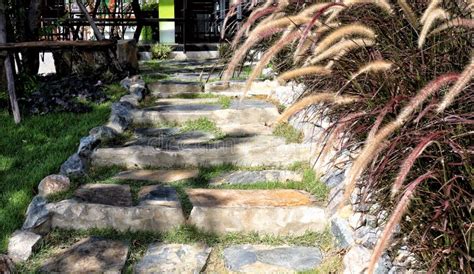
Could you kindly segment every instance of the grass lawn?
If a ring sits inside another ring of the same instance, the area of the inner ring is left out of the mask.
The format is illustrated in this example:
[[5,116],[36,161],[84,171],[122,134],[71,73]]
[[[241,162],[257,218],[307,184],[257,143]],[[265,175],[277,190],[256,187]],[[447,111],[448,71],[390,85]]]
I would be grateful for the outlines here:
[[[93,109],[90,113],[59,113],[40,116],[26,116],[18,126],[14,124],[12,116],[5,110],[0,111],[0,253],[5,253],[10,234],[16,229],[20,228],[24,220],[27,207],[33,197],[37,192],[37,185],[45,176],[59,172],[60,165],[72,154],[76,151],[81,137],[86,136],[93,127],[104,124],[108,119],[110,111],[110,102],[98,105],[92,105]],[[111,101],[115,101],[127,91],[117,85],[108,85],[105,90]]]

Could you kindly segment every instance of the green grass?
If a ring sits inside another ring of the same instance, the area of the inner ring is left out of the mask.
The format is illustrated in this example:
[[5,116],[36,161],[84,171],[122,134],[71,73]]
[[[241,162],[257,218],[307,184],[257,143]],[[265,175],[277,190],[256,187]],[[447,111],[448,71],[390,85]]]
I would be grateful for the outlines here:
[[106,85],[104,90],[105,94],[109,97],[110,100],[114,102],[119,100],[120,98],[128,93],[128,91],[118,83],[112,83],[114,84],[110,84]]
[[15,125],[11,116],[5,111],[0,112],[0,187],[1,191],[0,198],[0,253],[5,252],[9,236],[15,229],[21,227],[27,206],[37,191],[37,185],[45,176],[58,172],[60,166],[77,148],[81,137],[87,135],[90,129],[106,122],[109,114],[109,105],[101,105],[94,107],[92,112],[81,114],[69,113],[49,114],[42,116],[24,117],[21,124]]
[[292,126],[287,123],[280,123],[274,128],[273,133],[276,137],[277,136],[285,138],[287,144],[288,143],[301,143],[303,140],[303,133],[297,130]]
[[120,232],[109,229],[73,230],[63,230],[55,229],[44,238],[38,251],[26,262],[17,266],[20,273],[30,273],[37,272],[44,260],[57,254],[81,239],[90,236],[97,236],[109,239],[120,240],[128,242],[130,246],[130,250],[128,258],[126,262],[125,273],[132,273],[133,266],[144,254],[148,246],[152,243],[158,242],[184,244],[197,243],[203,243],[215,248],[222,248],[230,245],[239,244],[289,245],[313,246],[317,246],[323,250],[329,250],[332,246],[333,240],[331,234],[328,229],[320,233],[308,232],[301,236],[290,236],[286,237],[266,235],[261,235],[254,233],[231,233],[224,235],[218,235],[201,231],[195,227],[191,226],[183,226],[165,233],[151,232]]
[[143,75],[142,76],[143,81],[144,80],[146,84],[150,84],[158,81],[170,79],[168,78],[170,77],[164,74],[145,74]]
[[183,123],[180,127],[181,132],[200,131],[208,132],[215,135],[216,139],[220,139],[226,136],[225,135],[216,125],[215,122],[212,121],[207,118],[203,117],[195,120],[190,120]]

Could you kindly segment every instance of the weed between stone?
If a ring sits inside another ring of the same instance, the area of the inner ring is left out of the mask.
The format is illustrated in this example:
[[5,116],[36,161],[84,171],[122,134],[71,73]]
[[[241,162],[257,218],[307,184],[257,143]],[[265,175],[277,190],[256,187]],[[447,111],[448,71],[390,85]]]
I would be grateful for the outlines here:
[[277,136],[285,138],[287,144],[288,143],[302,143],[303,139],[303,134],[292,126],[286,123],[279,123],[275,128],[273,132],[274,135]]

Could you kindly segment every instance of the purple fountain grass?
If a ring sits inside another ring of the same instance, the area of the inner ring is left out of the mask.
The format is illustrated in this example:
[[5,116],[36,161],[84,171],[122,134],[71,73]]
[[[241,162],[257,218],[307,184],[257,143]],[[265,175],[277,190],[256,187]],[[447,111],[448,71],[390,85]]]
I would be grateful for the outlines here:
[[444,97],[439,106],[437,109],[437,112],[440,113],[444,111],[449,105],[451,105],[454,100],[471,81],[474,76],[474,58],[472,58],[470,63],[465,69],[462,73],[459,79],[455,84],[448,92]]
[[364,4],[371,4],[375,5],[379,7],[385,11],[389,14],[393,14],[393,10],[391,6],[388,2],[387,0],[345,0],[342,2],[346,5],[351,6],[349,5]]
[[277,80],[281,85],[285,84],[288,80],[294,79],[298,77],[310,75],[329,75],[331,72],[331,70],[326,68],[322,66],[309,66],[307,67],[303,67],[288,71],[285,72],[278,76]]
[[408,22],[409,22],[413,29],[417,30],[419,25],[419,23],[417,17],[415,13],[411,7],[406,1],[407,0],[397,0],[397,2],[401,8],[406,17]]
[[430,12],[423,23],[422,31],[421,31],[418,42],[418,47],[421,49],[423,46],[427,37],[428,33],[436,20],[443,19],[447,20],[448,18],[449,20],[449,13],[444,10],[440,8],[439,8]]
[[421,16],[420,21],[423,24],[425,24],[425,22],[427,19],[430,13],[438,7],[442,2],[442,0],[431,0],[428,6]]
[[360,38],[358,39],[354,39],[342,41],[336,44],[314,57],[308,62],[311,64],[315,64],[332,57],[337,55],[340,58],[349,52],[353,50],[357,49],[361,47],[369,47],[375,44],[375,40],[369,39]]
[[381,235],[378,240],[373,252],[369,263],[367,272],[370,274],[374,273],[377,263],[386,247],[389,245],[391,237],[396,226],[400,221],[402,217],[406,211],[417,186],[424,181],[430,178],[434,178],[432,171],[429,171],[424,174],[420,176],[411,183],[410,183],[405,192],[398,203],[397,206],[390,217]]
[[402,163],[398,174],[395,181],[392,186],[391,191],[391,195],[393,199],[396,196],[402,187],[404,182],[406,178],[413,166],[415,162],[420,156],[428,146],[430,146],[435,139],[442,134],[439,132],[435,132],[421,139],[421,140],[418,144],[408,156]]
[[469,29],[473,29],[474,27],[474,21],[473,19],[461,18],[456,18],[444,23],[438,27],[431,31],[428,37],[434,35],[438,34],[450,28],[456,27],[460,27]]
[[441,76],[427,84],[416,96],[411,99],[407,105],[402,110],[395,120],[391,122],[378,131],[376,135],[371,139],[367,139],[364,147],[349,170],[349,173],[345,180],[344,184],[346,187],[344,193],[344,197],[341,203],[342,207],[349,199],[351,194],[355,187],[359,177],[373,158],[377,155],[376,152],[381,144],[396,130],[405,124],[410,116],[426,99],[428,97],[437,91],[443,86],[453,82],[459,78],[459,74],[453,73],[449,73]]
[[358,23],[354,23],[349,25],[343,26],[336,29],[325,37],[326,38],[322,39],[313,52],[315,55],[319,54],[323,52],[329,48],[337,42],[344,38],[352,36],[359,35],[365,38],[374,39],[377,37],[374,31],[368,27],[362,24]]

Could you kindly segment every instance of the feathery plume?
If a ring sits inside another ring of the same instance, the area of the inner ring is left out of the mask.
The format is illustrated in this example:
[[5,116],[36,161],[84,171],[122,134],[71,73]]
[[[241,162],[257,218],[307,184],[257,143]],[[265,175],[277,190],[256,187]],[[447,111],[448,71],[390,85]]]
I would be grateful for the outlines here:
[[347,8],[348,7],[334,6],[330,11],[331,13],[327,18],[325,22],[327,24],[331,23],[332,22],[336,19],[341,12]]
[[397,195],[401,188],[406,177],[414,164],[416,160],[423,152],[427,147],[431,145],[433,141],[441,134],[439,133],[435,133],[423,138],[408,156],[403,162],[401,166],[398,174],[395,181],[392,186],[391,193],[391,197],[393,198]]
[[331,73],[331,70],[324,68],[326,67],[320,66],[309,66],[307,67],[303,67],[288,71],[285,72],[280,75],[277,79],[278,82],[283,85],[284,84],[289,80],[299,77],[309,75],[327,75]]
[[231,43],[231,47],[233,48],[237,45],[241,38],[244,34],[251,26],[255,21],[262,17],[272,13],[278,8],[270,6],[271,2],[269,0],[264,6],[258,9],[254,10],[242,26],[237,32],[234,36],[234,37]]
[[354,23],[356,24],[352,24],[340,27],[332,32],[323,39],[314,50],[314,54],[318,54],[326,50],[336,42],[343,38],[349,36],[360,35],[366,38],[375,39],[376,36],[373,30],[359,23]]
[[402,217],[407,209],[411,199],[417,186],[424,181],[430,178],[433,178],[433,172],[429,171],[419,177],[408,186],[404,194],[398,203],[397,206],[388,221],[380,237],[379,238],[375,247],[368,266],[368,273],[373,274],[375,270],[375,267],[383,252],[388,245],[391,237],[393,233],[395,227],[400,221]]
[[418,47],[421,49],[423,46],[429,31],[431,28],[434,22],[439,19],[447,19],[449,18],[449,14],[444,10],[440,8],[436,9],[429,13],[424,22],[424,23],[418,42]]
[[349,81],[353,80],[362,74],[370,72],[380,72],[390,70],[393,64],[389,62],[382,60],[378,60],[369,63],[360,68],[356,73],[352,75]]
[[412,26],[415,29],[417,29],[419,24],[415,13],[408,3],[407,4],[406,0],[397,0],[398,3],[406,17],[408,21]]
[[393,10],[391,6],[388,2],[387,0],[344,0],[343,3],[349,6],[351,5],[360,4],[373,4],[379,7],[384,10],[389,14],[393,14]]
[[423,24],[425,24],[425,22],[430,13],[438,7],[442,2],[442,0],[431,0],[427,8],[422,15],[420,19],[420,22]]
[[457,96],[461,93],[463,89],[467,86],[474,76],[474,58],[472,58],[470,63],[465,69],[462,73],[459,79],[455,84],[445,95],[442,100],[437,109],[437,112],[440,113],[444,111],[449,105],[451,105],[455,98]]
[[450,28],[457,27],[469,28],[470,29],[474,28],[474,20],[472,19],[460,18],[456,18],[444,23],[430,32],[429,36],[435,35],[440,33],[445,30]]
[[318,40],[321,35],[331,29],[333,29],[339,26],[339,24],[337,23],[328,23],[316,29],[314,33],[310,35],[308,39],[306,39],[300,48],[296,48],[296,49],[293,55],[294,60],[294,64],[300,61],[302,57]]
[[367,47],[375,45],[375,41],[371,39],[351,39],[353,40],[348,40],[339,42],[310,60],[310,64],[315,64],[326,59],[334,56],[338,54],[344,55],[351,51],[360,47]]
[[454,73],[448,73],[437,78],[429,83],[414,97],[410,101],[402,110],[395,120],[384,126],[372,139],[367,139],[364,147],[354,162],[349,171],[349,173],[345,180],[344,185],[346,186],[344,194],[344,198],[341,204],[343,204],[349,200],[351,194],[355,187],[357,180],[370,162],[376,155],[379,147],[393,132],[405,124],[410,116],[426,99],[428,97],[437,91],[443,86],[456,81],[459,77],[459,75]]
[[294,104],[283,112],[276,123],[287,122],[290,117],[296,113],[304,109],[309,106],[319,103],[331,103],[339,105],[349,104],[358,101],[358,97],[348,96],[342,96],[334,94],[334,93],[327,92],[323,93],[312,95],[305,97]]
[[270,62],[272,58],[286,46],[301,36],[301,33],[298,31],[292,31],[286,33],[271,47],[265,52],[257,64],[253,69],[251,73],[247,79],[242,98],[245,98],[247,94],[250,89],[253,82],[261,73],[264,67]]

